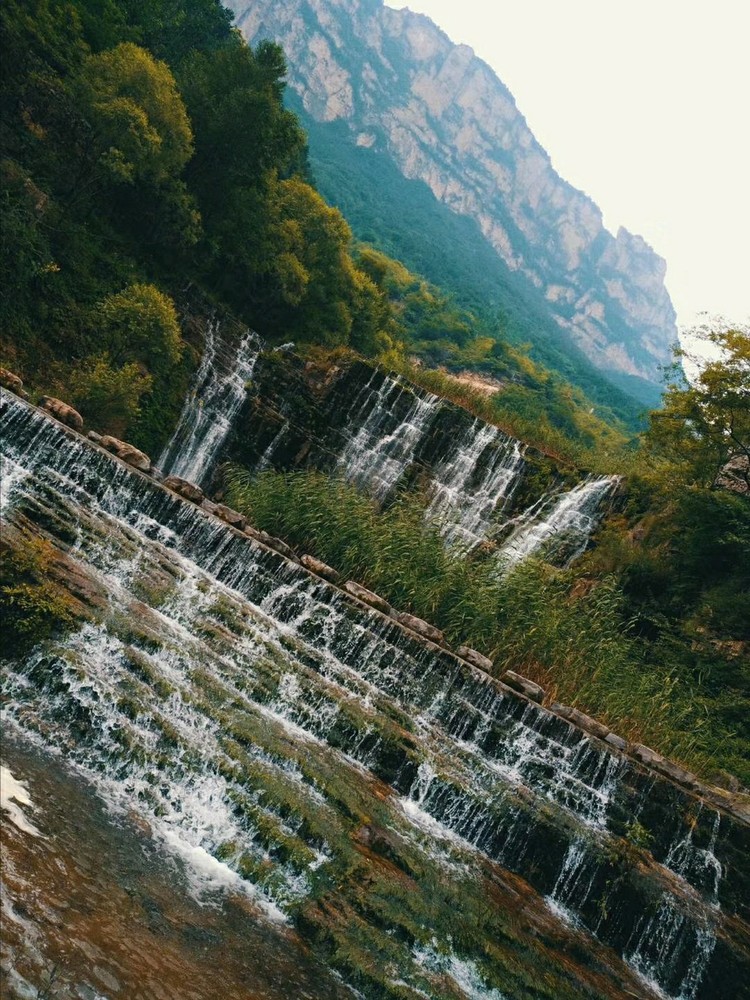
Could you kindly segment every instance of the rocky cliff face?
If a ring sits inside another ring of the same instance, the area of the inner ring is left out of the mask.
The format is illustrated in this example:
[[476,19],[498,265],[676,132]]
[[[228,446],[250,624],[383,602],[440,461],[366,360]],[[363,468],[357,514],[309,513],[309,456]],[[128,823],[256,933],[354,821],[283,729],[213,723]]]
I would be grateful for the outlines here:
[[425,181],[436,197],[456,213],[473,218],[507,266],[534,286],[545,298],[552,316],[599,368],[654,380],[676,337],[675,314],[664,284],[665,263],[642,239],[621,228],[615,237],[604,228],[599,207],[557,175],[545,150],[538,144],[506,87],[469,47],[455,44],[425,16],[385,7],[380,0],[254,0],[231,0],[238,24],[250,42],[270,37],[283,45],[289,64],[289,82],[311,117],[320,122],[345,121],[352,144],[386,152],[407,178]]

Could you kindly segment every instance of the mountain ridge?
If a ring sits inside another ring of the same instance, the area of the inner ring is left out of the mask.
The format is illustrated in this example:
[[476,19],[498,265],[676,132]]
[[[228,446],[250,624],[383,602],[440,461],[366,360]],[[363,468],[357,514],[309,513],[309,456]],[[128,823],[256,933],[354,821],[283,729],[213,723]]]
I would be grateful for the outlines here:
[[[438,199],[455,213],[474,219],[497,254],[522,283],[542,294],[563,340],[565,334],[603,371],[656,382],[676,337],[675,312],[663,283],[666,264],[642,238],[621,227],[614,236],[604,226],[602,213],[590,197],[559,176],[548,154],[534,137],[508,88],[468,45],[455,45],[426,15],[386,7],[378,0],[323,3],[319,0],[247,3],[236,0],[229,5],[249,42],[272,37],[287,51],[289,88],[299,97],[306,116],[319,123],[346,122],[352,147],[385,151],[406,178],[423,180]],[[311,145],[311,162],[324,161],[329,150]]]

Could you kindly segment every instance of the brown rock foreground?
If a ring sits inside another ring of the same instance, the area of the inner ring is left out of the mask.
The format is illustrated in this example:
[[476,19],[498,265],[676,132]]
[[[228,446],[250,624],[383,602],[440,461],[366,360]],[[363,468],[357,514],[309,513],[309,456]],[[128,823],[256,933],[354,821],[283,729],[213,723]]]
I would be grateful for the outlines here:
[[71,406],[63,401],[54,397],[43,396],[40,402],[41,408],[45,410],[61,422],[66,425],[77,431],[82,431],[84,423],[81,414]]
[[146,825],[135,816],[116,821],[86,784],[64,772],[53,757],[39,758],[36,753],[5,740],[2,762],[27,786],[33,805],[23,811],[42,836],[31,836],[2,816],[2,866],[5,889],[2,910],[3,950],[0,965],[0,997],[82,998],[100,996],[133,1000],[297,1000],[343,1000],[351,995],[313,955],[292,929],[265,920],[245,892],[216,893],[198,899],[191,893],[186,873],[173,856],[167,858],[149,837]]
[[100,443],[101,447],[114,454],[123,461],[142,472],[148,472],[151,467],[151,460],[146,454],[127,442],[121,440],[110,435],[106,435],[101,438]]

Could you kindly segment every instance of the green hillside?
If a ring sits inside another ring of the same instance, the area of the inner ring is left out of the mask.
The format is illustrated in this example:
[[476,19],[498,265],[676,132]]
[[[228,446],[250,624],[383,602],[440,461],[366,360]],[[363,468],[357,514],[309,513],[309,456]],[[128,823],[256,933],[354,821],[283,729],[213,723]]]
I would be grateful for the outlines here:
[[455,297],[457,301],[497,328],[497,336],[516,344],[529,344],[531,357],[582,389],[594,403],[608,407],[630,426],[636,426],[644,409],[659,405],[661,391],[640,377],[600,373],[552,318],[542,295],[524,276],[509,269],[471,218],[457,215],[436,199],[424,181],[406,179],[387,155],[379,151],[353,145],[345,122],[319,123],[305,114],[295,94],[289,93],[288,100],[302,120],[308,134],[311,164],[316,182],[327,200],[343,212],[357,237],[380,248]]

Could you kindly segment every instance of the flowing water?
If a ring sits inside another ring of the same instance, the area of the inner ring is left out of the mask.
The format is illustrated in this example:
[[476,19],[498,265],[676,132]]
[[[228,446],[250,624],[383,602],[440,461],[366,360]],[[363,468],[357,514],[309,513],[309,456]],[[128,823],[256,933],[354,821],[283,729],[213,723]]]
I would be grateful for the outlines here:
[[[413,460],[417,448],[441,403],[440,398],[428,393],[413,392],[397,379],[384,378],[377,389],[371,384],[380,379],[380,373],[376,371],[352,407],[350,419],[353,427],[349,440],[339,458],[338,467],[348,481],[369,492],[378,500],[386,499]],[[398,404],[407,400],[406,413]]]
[[[634,881],[613,875],[620,825],[652,794],[631,763],[456,658],[410,636],[390,621],[153,483],[21,401],[3,393],[3,453],[12,471],[5,509],[11,530],[25,531],[31,523],[54,539],[95,611],[71,633],[5,665],[3,725],[47,752],[62,753],[116,810],[135,810],[147,819],[157,843],[184,859],[200,891],[207,885],[243,894],[272,921],[300,920],[316,940],[331,941],[330,952],[365,997],[379,987],[431,997],[530,997],[518,968],[527,968],[530,982],[555,981],[550,997],[655,994],[696,1000],[713,964],[720,913],[722,832],[716,811],[706,810],[701,822],[715,824],[713,840],[699,849],[682,819],[660,862],[642,858],[646,873]],[[566,953],[573,935],[583,934],[592,967],[576,968],[574,984],[549,955]],[[607,898],[613,914],[631,907],[653,923],[624,928],[591,903],[593,896]],[[517,952],[513,895],[523,891],[526,924],[537,928]],[[662,944],[653,940],[654,892],[669,909]],[[598,940],[624,952],[632,971]],[[606,966],[609,987],[596,978]]]
[[523,472],[523,449],[519,442],[501,432],[498,428],[477,419],[471,425],[463,438],[457,442],[454,453],[435,468],[430,489],[432,495],[427,511],[427,517],[437,523],[448,544],[455,549],[465,552],[471,551],[485,539],[494,515],[502,512]]
[[226,338],[220,321],[213,319],[207,324],[203,355],[175,430],[156,464],[166,475],[175,475],[197,484],[206,482],[245,398],[246,385],[251,380],[260,345],[258,338],[247,330],[237,342]]
[[598,525],[604,513],[604,503],[619,483],[619,477],[613,476],[586,480],[565,493],[544,497],[520,518],[517,526],[501,546],[497,561],[505,572],[532,555],[542,556],[545,560],[568,565],[584,552],[592,533]]

